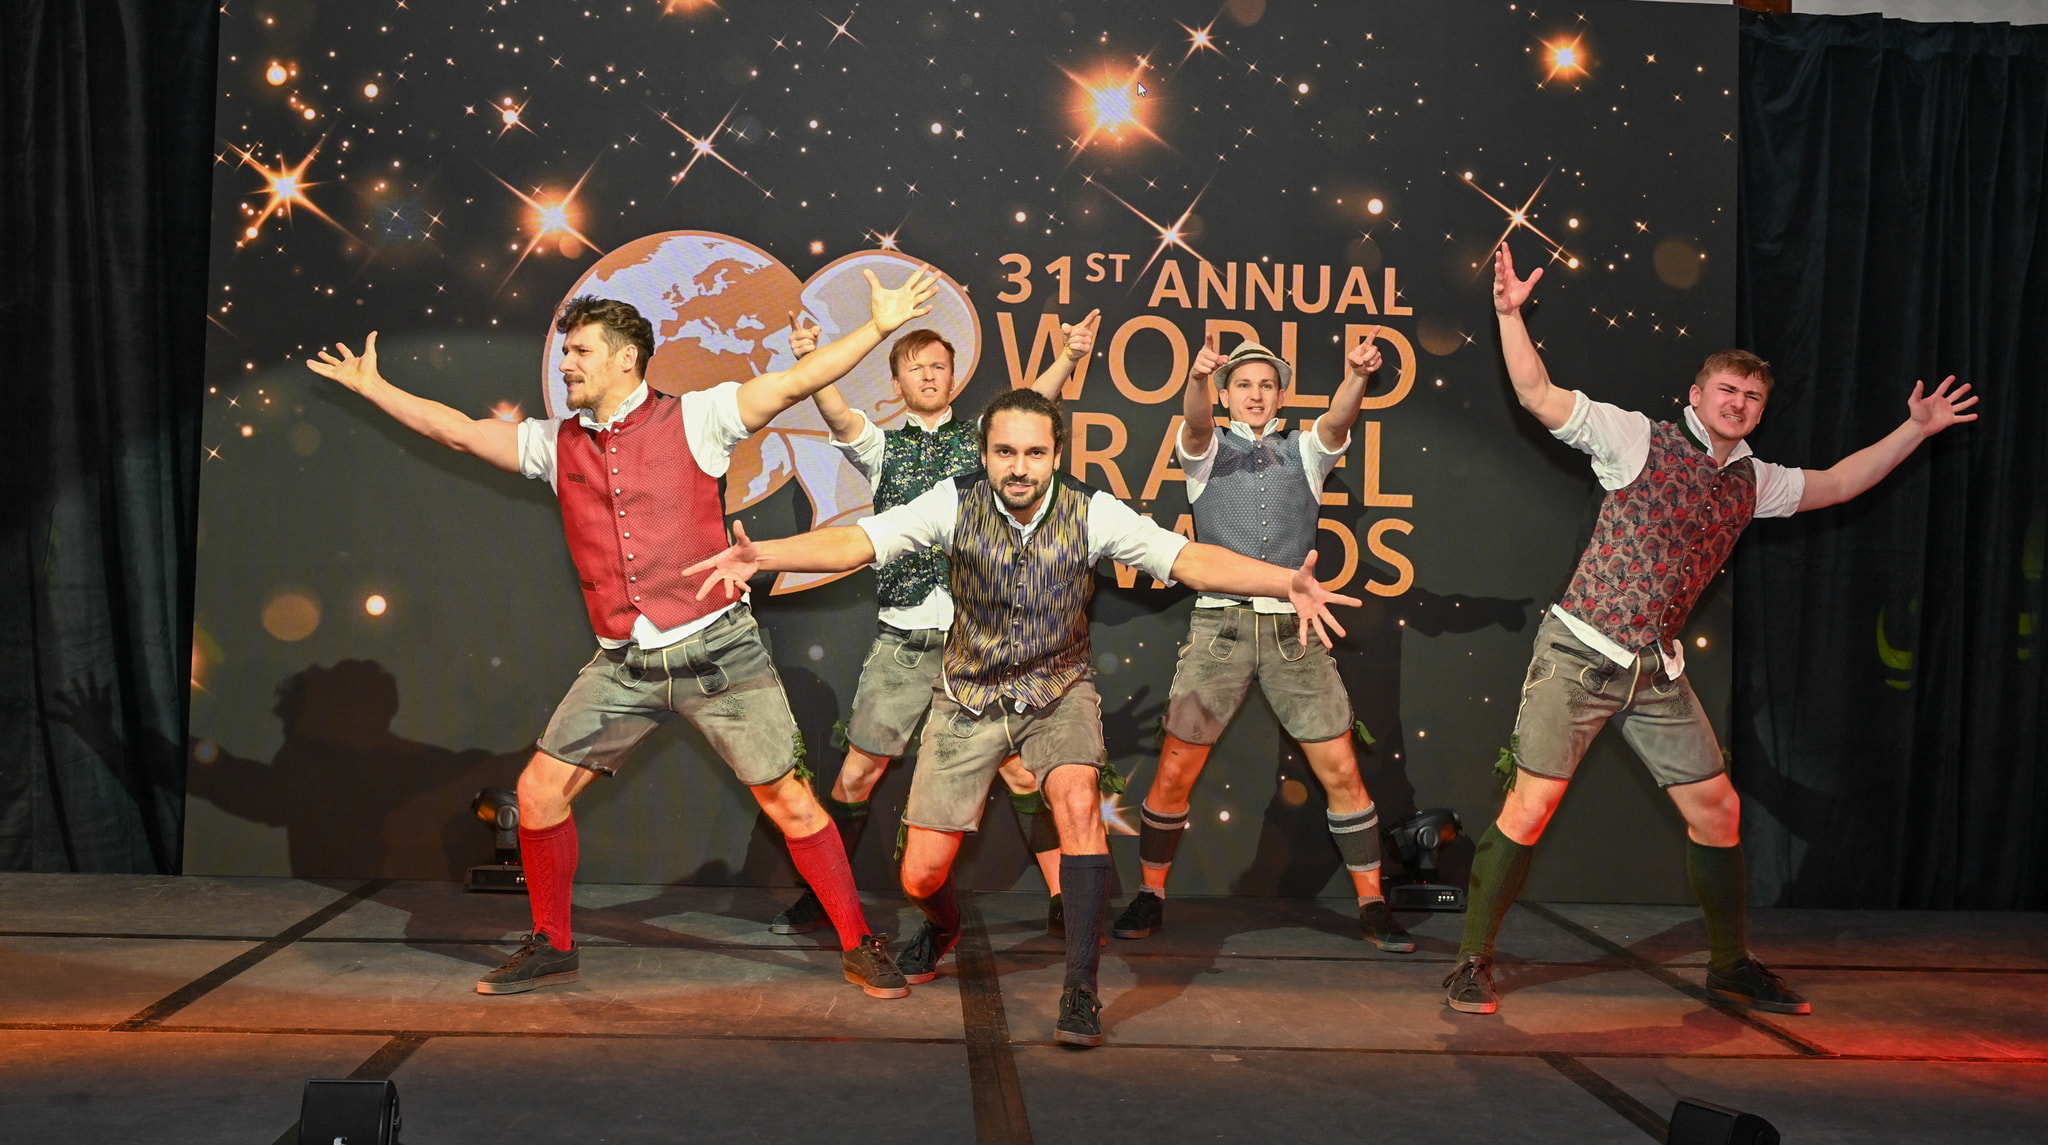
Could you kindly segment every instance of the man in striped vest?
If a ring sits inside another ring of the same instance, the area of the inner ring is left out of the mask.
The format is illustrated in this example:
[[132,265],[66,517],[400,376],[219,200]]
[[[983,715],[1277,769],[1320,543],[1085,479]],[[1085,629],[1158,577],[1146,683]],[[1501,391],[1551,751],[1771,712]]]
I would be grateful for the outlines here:
[[[868,820],[871,795],[890,763],[904,752],[927,709],[953,607],[944,552],[934,549],[911,553],[876,570],[879,631],[865,659],[845,726],[846,755],[823,805],[836,824],[851,862]],[[907,414],[902,426],[883,432],[863,413],[850,408],[834,385],[812,396],[847,461],[872,484],[876,512],[908,502],[934,485],[981,469],[977,425],[953,417],[955,348],[936,331],[922,328],[901,335],[890,349],[891,382]],[[1013,756],[1000,771],[1051,896],[1048,924],[1053,934],[1064,938],[1063,908],[1058,877],[1058,838],[1035,777]],[[1062,324],[1063,349],[1029,387],[1048,398],[1055,397],[1078,363],[1090,353],[1101,315],[1098,309],[1073,326]],[[825,912],[814,891],[808,889],[770,923],[774,933],[800,934],[825,924]],[[810,352],[820,331],[792,316],[792,345],[800,357]]]
[[1932,435],[1978,415],[1963,412],[1978,400],[1950,377],[1929,393],[1916,382],[1904,422],[1883,438],[1822,471],[1788,468],[1756,460],[1744,439],[1757,425],[1773,384],[1768,364],[1744,350],[1721,351],[1704,360],[1678,423],[1659,422],[1553,385],[1520,314],[1543,270],[1518,279],[1505,243],[1495,253],[1494,302],[1507,371],[1521,405],[1558,439],[1588,454],[1606,494],[1594,530],[1566,590],[1539,627],[1511,742],[1514,770],[1503,808],[1475,849],[1460,961],[1445,981],[1447,1006],[1468,1013],[1493,1013],[1499,1002],[1492,975],[1493,943],[1500,923],[1524,883],[1532,854],[1588,744],[1604,724],[1616,724],[1686,821],[1688,880],[1703,909],[1710,948],[1707,989],[1727,1001],[1775,1013],[1808,1014],[1811,1004],[1748,953],[1746,934],[1746,876],[1740,847],[1739,804],[1713,730],[1684,673],[1680,631],[1699,595],[1724,564],[1741,532],[1754,517],[1781,517],[1850,500],[1874,485]]
[[555,323],[564,340],[561,370],[573,419],[473,419],[448,406],[398,389],[378,373],[374,332],[360,358],[341,345],[307,365],[362,395],[408,428],[509,471],[551,483],[559,499],[569,546],[599,648],[559,704],[517,784],[520,846],[534,920],[528,940],[508,962],[478,980],[479,994],[515,993],[578,979],[581,959],[569,920],[578,841],[570,804],[596,775],[613,775],[633,747],[658,724],[679,713],[700,730],[786,837],[797,868],[821,896],[842,942],[842,973],[873,997],[903,997],[909,990],[881,936],[869,932],[839,836],[799,768],[798,731],[781,684],[745,601],[707,600],[686,565],[724,546],[721,482],[733,448],[789,407],[842,376],[898,326],[926,313],[937,275],[923,268],[897,289],[885,289],[869,272],[871,320],[789,369],[674,397],[650,390],[643,377],[655,347],[652,325],[627,303],[584,296],[569,301]]
[[[1362,935],[1384,951],[1412,952],[1416,943],[1391,915],[1381,889],[1381,841],[1376,808],[1362,780],[1352,744],[1353,718],[1349,698],[1328,649],[1296,640],[1299,622],[1286,599],[1210,594],[1198,598],[1170,689],[1159,768],[1140,808],[1141,888],[1111,929],[1116,938],[1143,939],[1162,925],[1166,884],[1182,833],[1191,821],[1190,795],[1208,757],[1256,679],[1284,730],[1297,741],[1327,796],[1326,823],[1356,892]],[[1315,552],[1323,484],[1348,447],[1368,379],[1383,361],[1371,335],[1346,352],[1347,375],[1310,431],[1286,431],[1280,412],[1291,384],[1292,366],[1257,343],[1244,342],[1225,359],[1211,336],[1196,356],[1184,388],[1184,418],[1177,445],[1198,538],[1283,567],[1293,567]],[[1231,421],[1219,432],[1213,411],[1219,391]]]
[[1061,1042],[1090,1047],[1103,1041],[1096,979],[1111,866],[1097,788],[1104,752],[1099,697],[1094,687],[1087,611],[1098,561],[1109,557],[1165,581],[1181,580],[1202,591],[1288,597],[1303,619],[1302,637],[1326,640],[1325,625],[1342,635],[1327,606],[1359,602],[1323,590],[1310,563],[1291,571],[1172,534],[1109,495],[1059,477],[1067,430],[1058,404],[1027,388],[996,397],[980,418],[984,473],[940,483],[913,501],[851,525],[755,544],[735,523],[735,546],[687,571],[714,571],[714,581],[735,589],[758,571],[844,571],[930,547],[945,550],[956,609],[922,737],[906,815],[903,888],[927,919],[898,959],[907,977],[928,977],[961,936],[961,915],[949,879],[963,835],[976,829],[992,774],[1013,751],[1040,780],[1058,828],[1067,919],[1067,965],[1055,1036]]

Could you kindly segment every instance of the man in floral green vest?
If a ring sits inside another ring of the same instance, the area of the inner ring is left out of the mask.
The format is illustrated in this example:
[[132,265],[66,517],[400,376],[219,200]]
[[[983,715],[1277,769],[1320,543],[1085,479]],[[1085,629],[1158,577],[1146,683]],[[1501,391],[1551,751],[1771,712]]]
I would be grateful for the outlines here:
[[[906,751],[912,733],[927,710],[953,608],[945,553],[932,548],[908,554],[877,570],[878,633],[866,657],[845,727],[846,755],[823,806],[837,825],[850,858],[867,825],[872,793],[889,765]],[[814,402],[832,431],[834,444],[872,485],[877,513],[908,502],[938,483],[982,469],[976,423],[954,419],[951,404],[956,392],[954,347],[936,331],[923,327],[902,335],[890,348],[891,385],[906,414],[901,426],[884,431],[860,411],[851,409],[835,386],[815,393]],[[1013,756],[1001,770],[1051,896],[1048,927],[1056,936],[1065,937],[1058,873],[1058,838],[1035,779]],[[1090,353],[1101,315],[1098,309],[1077,324],[1060,326],[1065,348],[1029,387],[1045,397],[1056,397],[1078,363]],[[805,933],[828,921],[818,897],[809,888],[770,924],[774,934]],[[820,331],[791,315],[792,347],[800,358],[815,348]]]

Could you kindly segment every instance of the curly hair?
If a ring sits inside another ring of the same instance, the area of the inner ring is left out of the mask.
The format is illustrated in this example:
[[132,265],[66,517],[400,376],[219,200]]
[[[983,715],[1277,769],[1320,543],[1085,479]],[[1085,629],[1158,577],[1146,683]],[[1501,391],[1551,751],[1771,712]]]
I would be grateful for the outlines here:
[[600,326],[607,345],[614,354],[627,345],[640,349],[635,364],[636,373],[644,377],[648,362],[656,351],[652,326],[630,303],[588,295],[581,295],[571,299],[563,305],[555,324],[556,332],[569,334],[586,325],[595,324]]

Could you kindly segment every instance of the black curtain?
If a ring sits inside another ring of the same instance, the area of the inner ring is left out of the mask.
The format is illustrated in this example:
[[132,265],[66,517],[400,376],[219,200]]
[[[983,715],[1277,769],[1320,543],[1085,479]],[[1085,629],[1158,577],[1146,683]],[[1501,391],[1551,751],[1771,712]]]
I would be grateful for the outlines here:
[[217,27],[217,0],[0,0],[0,153],[9,159],[9,178],[0,184],[1,314],[11,342],[9,377],[18,435],[0,501],[6,590],[0,623],[0,870],[176,871],[181,849],[200,393],[202,383]]
[[1821,469],[1899,425],[1913,381],[1956,375],[1981,393],[1980,420],[1931,439],[1873,491],[1846,505],[1752,527],[1736,561],[1737,648],[1733,752],[1756,898],[1787,906],[2037,909],[2048,905],[2048,744],[2044,732],[2043,544],[2048,511],[2048,221],[2048,28],[1744,14],[1741,49],[1739,330],[1743,343],[1775,363],[1777,387],[1753,443],[1762,458]]

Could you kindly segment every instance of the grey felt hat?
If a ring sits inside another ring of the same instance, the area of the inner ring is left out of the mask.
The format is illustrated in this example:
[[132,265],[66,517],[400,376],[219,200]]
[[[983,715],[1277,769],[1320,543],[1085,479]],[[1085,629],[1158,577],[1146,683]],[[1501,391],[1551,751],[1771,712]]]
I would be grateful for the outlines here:
[[1263,361],[1273,365],[1277,372],[1279,382],[1283,389],[1291,387],[1291,367],[1287,362],[1256,342],[1246,341],[1231,352],[1225,364],[1217,371],[1215,384],[1220,388],[1227,386],[1232,373],[1242,364],[1254,361]]

